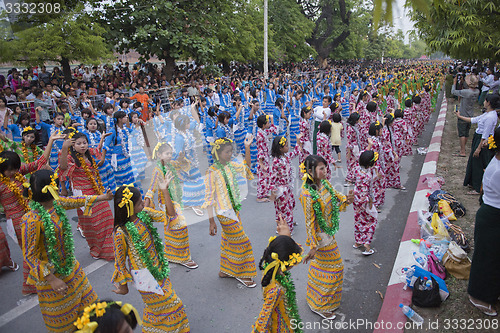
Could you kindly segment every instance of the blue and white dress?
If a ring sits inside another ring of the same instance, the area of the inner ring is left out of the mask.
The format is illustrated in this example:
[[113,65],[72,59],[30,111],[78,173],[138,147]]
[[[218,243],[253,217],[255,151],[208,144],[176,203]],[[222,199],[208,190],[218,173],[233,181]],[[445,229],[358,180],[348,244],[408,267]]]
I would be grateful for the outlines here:
[[252,142],[250,147],[251,159],[251,170],[254,175],[257,171],[257,159],[258,151],[256,143],[257,134],[258,128],[257,123],[257,119],[259,116],[264,114],[264,112],[260,109],[254,114],[252,119],[246,118],[246,125],[247,133],[252,135],[253,137]]
[[115,179],[117,187],[133,183],[135,187],[141,188],[139,184],[137,183],[133,173],[129,148],[130,130],[125,126],[122,128],[119,127],[111,129],[111,136],[106,137],[104,147],[106,150],[106,157],[109,157],[112,166],[115,174]]
[[144,137],[142,131],[140,127],[132,124],[131,128],[133,129],[129,138],[129,149],[131,157],[132,167],[136,181],[139,182],[145,179],[145,171],[148,160],[144,150],[145,142]]
[[21,142],[22,140],[22,133],[24,128],[19,124],[11,124],[7,126],[8,128],[8,129],[12,135],[12,140],[15,142]]
[[[110,163],[110,160],[106,159],[105,160],[104,164],[98,168],[99,173],[105,189],[109,189],[113,190],[116,188],[116,184],[114,175],[114,171]],[[83,129],[82,132],[87,136],[89,144],[89,148],[98,148],[102,136],[99,131],[91,132],[86,129]],[[100,160],[95,156],[93,156],[97,164]]]
[[195,137],[188,131],[177,131],[175,135],[173,160],[178,159],[181,152],[184,152],[185,157],[190,163],[190,167],[189,171],[180,171],[180,178],[183,182],[183,203],[185,207],[193,207],[200,206],[204,203],[205,189],[204,180],[199,169],[199,163],[195,148]]
[[265,91],[266,101],[265,99],[265,104],[262,106],[264,111],[266,115],[272,115],[275,107],[275,103],[277,99],[277,94],[275,90],[273,89],[266,88]]

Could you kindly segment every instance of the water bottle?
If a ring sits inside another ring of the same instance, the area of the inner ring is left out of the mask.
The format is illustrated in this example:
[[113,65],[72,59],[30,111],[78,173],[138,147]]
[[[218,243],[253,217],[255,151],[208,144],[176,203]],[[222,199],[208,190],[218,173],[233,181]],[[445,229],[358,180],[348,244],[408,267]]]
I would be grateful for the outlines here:
[[428,280],[428,278],[425,283],[425,290],[432,290],[433,284],[432,285],[432,280]]
[[413,254],[415,261],[419,264],[421,268],[426,269],[427,265],[427,261],[421,256],[417,255],[416,251],[415,253],[414,251]]
[[422,325],[424,322],[423,318],[411,308],[402,304],[399,304],[399,307],[402,308],[402,312],[411,320],[419,325]]

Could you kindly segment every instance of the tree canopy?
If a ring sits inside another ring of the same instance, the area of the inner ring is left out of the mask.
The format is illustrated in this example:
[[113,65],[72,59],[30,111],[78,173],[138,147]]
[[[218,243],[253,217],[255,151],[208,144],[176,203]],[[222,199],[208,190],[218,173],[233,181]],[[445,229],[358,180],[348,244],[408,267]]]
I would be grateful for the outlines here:
[[[0,47],[2,51],[0,55],[0,61],[19,63],[29,66],[35,66],[50,62],[57,62],[61,64],[65,77],[68,81],[71,77],[70,63],[75,60],[87,63],[98,63],[112,56],[111,50],[106,43],[103,37],[105,30],[85,12],[83,4],[79,4],[68,2],[72,7],[63,6],[60,12],[49,15],[20,15],[13,25],[14,38],[0,40]],[[40,1],[30,1],[36,3],[43,3]]]
[[427,44],[431,51],[441,51],[455,58],[470,59],[487,59],[496,60],[500,59],[500,32],[498,25],[500,14],[500,3],[496,0],[429,0],[430,4],[427,13],[414,7],[410,1],[406,3],[411,9],[411,16],[414,21],[419,35]]

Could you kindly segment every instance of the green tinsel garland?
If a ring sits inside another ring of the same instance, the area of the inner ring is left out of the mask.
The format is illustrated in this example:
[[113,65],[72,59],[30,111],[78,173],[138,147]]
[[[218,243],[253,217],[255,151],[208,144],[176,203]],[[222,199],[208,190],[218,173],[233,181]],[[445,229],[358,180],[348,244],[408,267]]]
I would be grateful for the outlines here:
[[56,213],[59,217],[62,224],[63,244],[65,259],[63,264],[62,262],[60,254],[57,250],[59,240],[55,237],[55,228],[50,214],[40,203],[32,201],[29,206],[34,210],[37,211],[43,221],[45,238],[46,238],[48,259],[53,265],[56,273],[62,276],[69,276],[73,271],[75,259],[74,254],[74,243],[72,235],[72,230],[64,209],[54,200],[53,204]]
[[[304,332],[298,327],[298,324],[302,322],[298,309],[298,305],[297,304],[295,286],[293,280],[289,271],[282,272],[280,271],[276,276],[276,280],[285,290],[285,307],[291,320],[295,320],[297,326],[294,332],[296,333],[300,333]],[[266,262],[263,266],[264,270],[269,263]]]
[[232,185],[235,193],[233,194],[229,180],[223,165],[217,160],[214,164],[221,172],[225,181],[229,197],[235,212],[240,212],[241,206],[239,186],[237,182],[237,176],[236,172],[230,162],[227,163],[232,175]]
[[158,257],[160,269],[153,264],[153,260],[147,251],[137,228],[133,222],[129,221],[124,224],[133,242],[134,247],[139,254],[143,263],[157,281],[160,281],[168,277],[170,271],[168,263],[165,259],[163,247],[163,244],[156,229],[153,225],[150,217],[143,211],[137,214],[138,218],[141,220],[152,235],[153,241]]
[[[184,206],[182,200],[182,187],[180,186],[180,182],[179,178],[175,169],[172,165],[171,163],[167,163],[167,165],[172,173],[174,177],[174,193],[175,195],[172,194],[172,190],[171,190],[169,185],[168,187],[168,191],[173,201],[178,203],[183,210]],[[165,165],[163,165],[160,161],[156,162],[162,171],[164,176],[165,176],[167,171]]]
[[317,190],[313,189],[312,186],[306,183],[305,187],[310,193],[313,200],[313,207],[315,214],[316,219],[321,230],[328,235],[332,236],[338,231],[339,227],[339,207],[337,198],[331,186],[324,178],[321,182],[326,188],[329,192],[332,198],[332,214],[331,221],[332,227],[328,226],[324,218],[321,208],[320,200],[320,196]]

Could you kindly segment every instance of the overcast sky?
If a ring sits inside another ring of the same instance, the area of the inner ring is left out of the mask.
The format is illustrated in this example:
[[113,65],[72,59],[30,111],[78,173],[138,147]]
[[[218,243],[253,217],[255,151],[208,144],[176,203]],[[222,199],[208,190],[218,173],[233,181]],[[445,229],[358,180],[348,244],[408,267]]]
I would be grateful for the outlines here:
[[404,34],[405,34],[405,42],[408,42],[408,31],[412,30],[414,28],[412,23],[407,15],[407,11],[404,7],[405,0],[396,0],[396,6],[394,6],[393,20],[395,31],[399,30],[397,29],[402,29]]

